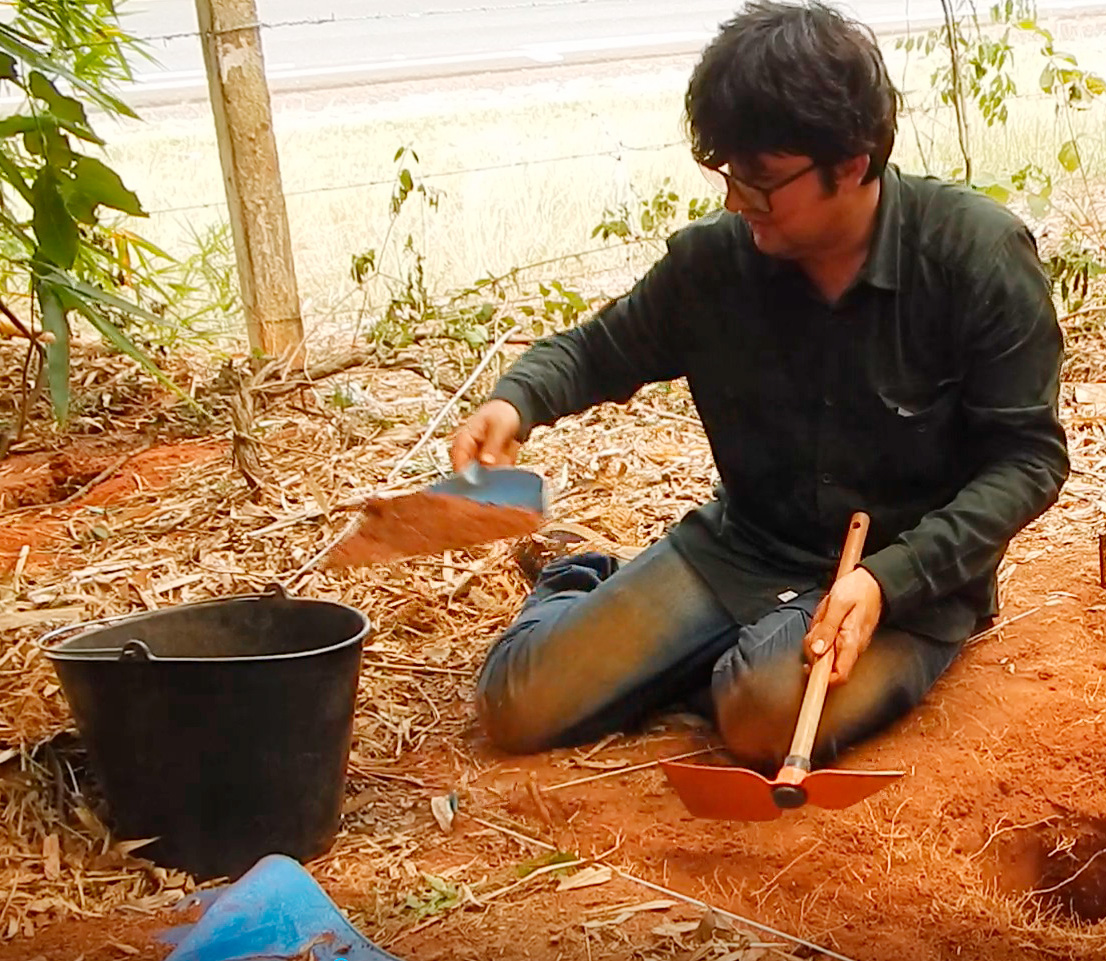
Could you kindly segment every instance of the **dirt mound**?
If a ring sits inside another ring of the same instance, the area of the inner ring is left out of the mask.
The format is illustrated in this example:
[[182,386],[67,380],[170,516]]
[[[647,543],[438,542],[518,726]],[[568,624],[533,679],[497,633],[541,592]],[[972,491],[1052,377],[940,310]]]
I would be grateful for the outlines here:
[[[165,486],[189,465],[204,463],[224,454],[227,445],[220,441],[207,440],[152,446],[139,434],[117,434],[107,438],[79,438],[58,450],[16,454],[0,462],[0,553],[0,571],[11,570],[24,546],[30,547],[29,562],[37,563],[56,558],[58,550],[75,539],[69,523],[87,508],[100,508],[119,503],[137,492],[156,490]],[[81,527],[90,530],[97,526],[90,517]]]

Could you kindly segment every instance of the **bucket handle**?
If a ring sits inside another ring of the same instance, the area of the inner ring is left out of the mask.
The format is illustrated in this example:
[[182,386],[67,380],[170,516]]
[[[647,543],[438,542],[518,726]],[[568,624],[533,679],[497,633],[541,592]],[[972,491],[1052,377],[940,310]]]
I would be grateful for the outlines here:
[[[44,634],[34,642],[39,651],[47,656],[51,653],[47,648],[72,634],[94,628],[110,625],[134,617],[133,612],[60,627]],[[131,639],[119,649],[119,660],[156,660],[147,643],[137,639]],[[282,583],[274,581],[266,585],[261,592],[255,594],[235,595],[234,600],[288,599],[289,595]],[[113,653],[115,649],[82,651],[84,654]]]
[[149,647],[145,642],[139,639],[130,639],[120,649],[118,661],[145,662],[156,659]]
[[109,625],[133,616],[129,613],[76,624],[67,625],[48,632],[37,639],[34,643],[42,653],[49,653],[47,647],[69,635],[91,628]]
[[[47,645],[59,640],[68,635],[84,629],[108,625],[125,619],[132,615],[121,615],[63,627],[53,630],[37,640],[36,645],[40,651],[48,656],[51,652],[47,650]],[[145,662],[157,659],[147,644],[139,639],[132,638],[123,644],[118,651],[118,661]],[[91,654],[114,653],[114,649],[94,649],[80,653]]]

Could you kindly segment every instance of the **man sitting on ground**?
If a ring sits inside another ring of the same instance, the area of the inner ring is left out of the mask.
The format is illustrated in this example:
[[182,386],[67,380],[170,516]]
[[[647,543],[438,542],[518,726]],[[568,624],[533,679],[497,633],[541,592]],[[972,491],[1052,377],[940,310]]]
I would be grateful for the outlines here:
[[[705,700],[739,762],[772,770],[785,757],[805,683],[804,662],[833,647],[831,686],[813,757],[820,763],[911,710],[954,660],[968,637],[996,613],[996,571],[1010,538],[1055,501],[1068,470],[1065,438],[1056,413],[1062,342],[1047,280],[1028,230],[1010,211],[968,188],[904,174],[888,162],[895,136],[897,96],[871,32],[820,3],[753,2],[723,27],[692,73],[685,103],[693,155],[725,192],[724,209],[674,234],[665,255],[632,290],[585,323],[537,343],[519,359],[453,439],[453,463],[511,464],[532,429],[606,401],[625,402],[644,384],[686,377],[722,482],[716,499],[687,515],[669,534],[626,565],[596,552],[564,557],[545,567],[517,620],[492,647],[480,676],[476,704],[492,741],[515,753],[591,741],[674,705]],[[861,565],[827,590],[852,512],[868,512],[872,525]]]

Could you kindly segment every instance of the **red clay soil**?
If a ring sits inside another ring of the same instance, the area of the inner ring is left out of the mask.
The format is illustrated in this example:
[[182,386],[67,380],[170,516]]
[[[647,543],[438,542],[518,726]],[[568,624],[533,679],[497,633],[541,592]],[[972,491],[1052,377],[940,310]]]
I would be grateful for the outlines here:
[[[54,551],[72,540],[66,521],[84,509],[118,503],[139,490],[154,490],[164,487],[186,466],[205,462],[223,455],[227,446],[221,441],[184,442],[152,447],[139,435],[114,434],[109,438],[78,438],[57,451],[45,451],[13,455],[0,462],[0,540],[0,573],[11,569],[24,545],[31,545],[30,563],[51,560]],[[103,481],[84,489],[104,473]],[[34,512],[19,508],[41,507]]]
[[[1017,568],[1008,585],[1006,616],[1045,606],[965,652],[918,712],[881,737],[842,758],[840,766],[862,770],[904,769],[908,776],[863,804],[839,813],[807,808],[770,823],[709,822],[690,818],[656,768],[556,792],[551,824],[519,788],[532,773],[546,787],[590,773],[566,767],[572,751],[525,759],[499,757],[475,734],[470,810],[497,813],[563,849],[592,854],[622,843],[610,862],[643,878],[834,949],[860,961],[939,961],[1106,957],[1106,925],[1086,926],[1106,917],[1106,837],[1106,594],[1098,585],[1097,555],[1089,546],[1059,549]],[[486,936],[480,958],[563,958],[542,918],[529,918],[527,902],[492,915],[487,925],[452,919],[396,941],[395,953],[422,961],[453,958],[453,945]],[[448,750],[425,747],[419,776],[457,783]],[[695,734],[624,755],[627,762],[696,748]],[[462,836],[448,846],[451,864],[477,854],[480,843]],[[1040,936],[1040,911],[1052,911],[1060,925]],[[459,816],[458,827],[477,838],[484,828]]]
[[[1106,916],[1106,824],[1106,593],[1098,586],[1097,555],[1090,545],[1056,549],[1018,566],[1007,585],[1005,616],[1028,615],[966,651],[916,714],[841,760],[842,768],[906,770],[908,776],[863,804],[839,813],[806,808],[769,823],[708,822],[690,818],[655,767],[555,792],[549,788],[596,771],[571,766],[580,753],[565,750],[525,759],[498,756],[474,728],[467,744],[429,741],[401,767],[432,787],[417,802],[425,837],[436,837],[426,798],[453,787],[462,800],[453,834],[429,845],[417,859],[418,870],[436,875],[455,868],[470,883],[529,855],[466,815],[471,813],[588,857],[612,850],[608,862],[646,880],[826,946],[858,961],[1043,961],[1047,958],[1093,959],[1106,956],[1106,924],[1088,925]],[[604,904],[643,902],[663,895],[618,879],[608,884],[560,895],[541,883],[478,909],[451,911],[425,927],[393,919],[382,932],[368,931],[399,958],[423,961],[642,959],[652,923],[695,915],[691,908],[632,921],[618,929],[623,941],[588,942],[580,924]],[[78,958],[46,949],[49,937],[80,939],[85,961],[123,957],[96,953],[104,935],[123,940],[117,918],[87,924],[63,922],[38,934],[19,955],[0,947],[0,961]],[[353,911],[396,895],[397,881],[347,855],[337,902]],[[684,732],[664,738],[623,739],[596,755],[603,763],[643,761],[695,748],[701,735]],[[542,788],[543,812],[525,787],[532,776]],[[1041,924],[1039,911],[1052,911],[1055,924]],[[471,714],[471,705],[457,704],[442,708]],[[661,957],[688,958],[691,954],[674,949]]]
[[120,961],[131,958],[143,961],[162,961],[171,952],[171,947],[158,940],[158,934],[180,918],[144,918],[135,921],[133,915],[122,914],[110,918],[73,920],[45,927],[31,940],[16,940],[0,944],[0,961],[109,961]]
[[420,491],[406,495],[372,498],[364,504],[356,527],[332,548],[323,562],[323,569],[337,570],[360,565],[391,562],[405,558],[433,553],[448,549],[463,549],[501,539],[514,538],[537,531],[544,520],[540,512],[515,507],[480,503],[465,497],[428,491]]

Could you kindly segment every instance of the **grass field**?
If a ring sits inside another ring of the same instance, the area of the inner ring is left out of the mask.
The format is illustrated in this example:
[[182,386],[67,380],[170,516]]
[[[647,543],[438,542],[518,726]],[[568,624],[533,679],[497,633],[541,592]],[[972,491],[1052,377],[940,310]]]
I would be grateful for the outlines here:
[[[693,57],[476,78],[279,97],[274,104],[276,131],[305,316],[316,321],[339,320],[359,304],[349,272],[351,254],[380,246],[386,234],[396,148],[407,145],[417,150],[426,184],[441,192],[436,212],[412,203],[391,234],[393,242],[412,235],[415,247],[426,255],[427,284],[436,293],[467,284],[479,276],[595,248],[590,232],[606,207],[652,195],[667,177],[682,199],[710,193],[688,154],[681,125],[682,95]],[[134,226],[178,256],[188,254],[191,232],[227,218],[212,120],[205,109],[153,113],[147,122],[106,130],[111,158],[153,215]],[[970,118],[975,170],[1006,174],[1033,160],[1059,179],[1065,174],[1055,158],[1060,144],[1076,133],[1089,177],[1106,180],[1106,105],[1058,114],[1052,100],[1041,95],[1037,82],[1043,63],[1032,42],[1021,42],[1016,53],[1018,93],[1006,125],[988,129],[977,116]],[[953,116],[948,109],[933,109],[928,65],[907,56],[886,39],[887,61],[908,99],[894,158],[904,169],[946,175],[960,164]],[[582,286],[622,285],[658,253],[656,247],[545,266],[544,277],[583,277]],[[1106,73],[1106,50],[1096,26],[1080,24],[1058,35],[1057,45],[1074,54],[1082,67]]]

